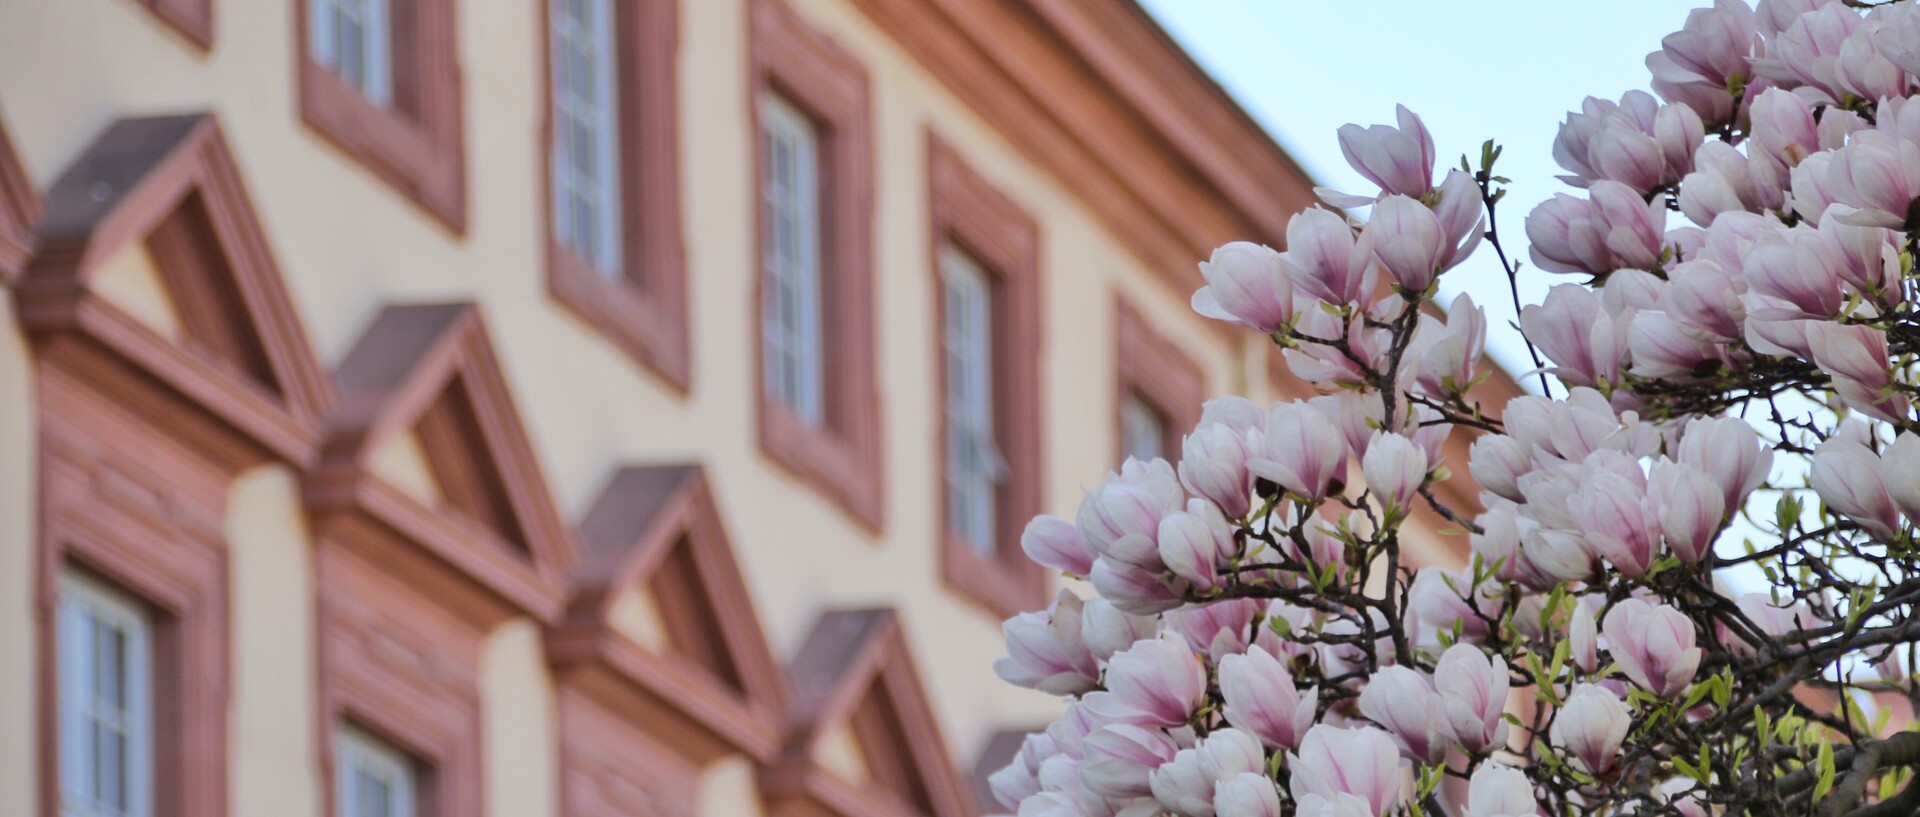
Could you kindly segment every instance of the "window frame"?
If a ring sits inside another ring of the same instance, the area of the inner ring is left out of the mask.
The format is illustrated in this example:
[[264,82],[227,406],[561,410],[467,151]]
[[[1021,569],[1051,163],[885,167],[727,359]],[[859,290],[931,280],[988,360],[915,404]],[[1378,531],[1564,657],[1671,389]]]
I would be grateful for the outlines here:
[[[153,709],[153,616],[138,599],[70,567],[58,576],[57,668],[60,768],[60,812],[71,817],[104,817],[117,814],[127,817],[150,817],[154,814],[153,769],[155,743]],[[122,727],[128,747],[122,762],[129,771],[126,778],[128,809],[122,812],[78,807],[66,802],[75,769],[67,761],[74,760],[83,716],[70,696],[75,675],[81,671],[71,660],[84,654],[83,644],[90,643],[69,627],[76,623],[74,606],[82,604],[115,620],[129,636],[125,641],[121,684],[125,701]]]
[[932,270],[936,405],[946,405],[945,334],[946,306],[941,254],[949,243],[966,252],[989,276],[992,286],[993,389],[995,438],[1008,470],[1008,479],[996,494],[994,552],[985,555],[951,533],[953,526],[944,477],[949,468],[945,411],[940,412],[934,475],[939,494],[938,537],[943,577],[954,589],[1000,618],[1045,606],[1045,572],[1025,556],[1018,541],[1026,523],[1044,507],[1044,417],[1039,373],[1045,354],[1039,286],[1041,251],[1039,225],[1028,213],[971,168],[955,149],[931,131],[927,139],[930,216],[928,263]]
[[317,60],[311,48],[314,5],[327,0],[295,0],[295,44],[302,121],[457,234],[466,232],[467,200],[461,79],[455,37],[454,0],[382,0],[390,16],[388,67],[391,79],[391,104],[377,104]]
[[614,158],[620,233],[618,271],[605,271],[560,240],[555,222],[555,109],[552,20],[554,0],[540,3],[541,108],[541,228],[546,237],[546,277],[548,294],[681,395],[691,388],[691,360],[681,206],[677,69],[679,0],[611,0],[615,126]]
[[1206,376],[1194,359],[1156,330],[1143,314],[1124,298],[1115,295],[1114,346],[1116,381],[1114,411],[1114,462],[1117,466],[1127,458],[1125,415],[1128,400],[1137,399],[1158,412],[1163,421],[1162,456],[1172,462],[1178,461],[1184,437],[1198,423],[1206,393]]
[[[806,23],[782,0],[752,0],[750,12],[750,113],[753,256],[752,318],[753,374],[759,444],[765,454],[813,490],[819,490],[865,529],[876,534],[883,528],[885,496],[882,479],[880,413],[874,345],[873,272],[874,161],[869,83],[864,65],[841,46]],[[763,313],[767,287],[762,265],[766,238],[760,193],[768,163],[763,150],[760,100],[774,94],[814,121],[818,141],[820,213],[820,312],[836,319],[821,322],[822,422],[808,423],[768,396]]]

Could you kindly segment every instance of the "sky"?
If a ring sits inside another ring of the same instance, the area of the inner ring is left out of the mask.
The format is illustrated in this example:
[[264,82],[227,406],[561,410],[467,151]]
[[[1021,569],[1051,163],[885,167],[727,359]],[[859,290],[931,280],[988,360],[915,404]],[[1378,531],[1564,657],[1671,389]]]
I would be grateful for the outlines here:
[[[1422,117],[1434,137],[1441,167],[1457,166],[1463,152],[1478,157],[1480,143],[1491,137],[1506,148],[1496,169],[1515,181],[1498,211],[1503,246],[1518,258],[1525,258],[1524,216],[1535,204],[1558,192],[1572,192],[1553,177],[1562,173],[1549,152],[1560,121],[1588,95],[1617,99],[1622,92],[1649,84],[1644,58],[1666,34],[1679,29],[1689,9],[1707,4],[1702,0],[1138,0],[1323,186],[1364,194],[1377,192],[1346,165],[1335,137],[1339,125],[1393,123],[1395,103],[1405,104]],[[1490,350],[1512,372],[1532,369],[1518,334],[1507,326],[1514,318],[1507,283],[1489,247],[1483,246],[1468,263],[1442,279],[1442,303],[1464,290],[1488,311]],[[1538,303],[1549,286],[1576,279],[1532,269],[1529,263],[1520,276],[1522,303]]]

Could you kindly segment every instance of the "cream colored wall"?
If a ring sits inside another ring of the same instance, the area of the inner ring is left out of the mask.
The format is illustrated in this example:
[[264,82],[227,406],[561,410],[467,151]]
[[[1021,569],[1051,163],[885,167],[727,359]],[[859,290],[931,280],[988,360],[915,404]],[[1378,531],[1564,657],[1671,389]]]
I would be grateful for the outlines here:
[[231,641],[234,659],[228,729],[230,750],[229,809],[235,815],[269,814],[284,817],[317,817],[322,787],[318,779],[316,636],[312,563],[300,500],[298,476],[289,467],[276,465],[255,468],[241,475],[229,491],[229,512],[226,525],[231,589]]
[[29,350],[15,323],[11,290],[0,289],[0,396],[0,473],[0,723],[9,725],[0,729],[0,814],[37,814],[36,747],[37,682],[34,583],[36,571],[33,542],[38,489],[35,387]]
[[[753,433],[751,176],[745,0],[684,0],[680,5],[680,124],[694,357],[692,394],[679,398],[546,297],[542,275],[539,8],[537,0],[467,0],[456,17],[464,84],[470,226],[457,237],[300,123],[295,92],[293,0],[216,0],[218,47],[201,56],[130,0],[0,0],[0,109],[33,179],[44,187],[116,116],[207,109],[218,112],[320,360],[338,362],[382,303],[436,299],[478,300],[561,511],[576,519],[620,464],[692,460],[705,464],[776,657],[789,660],[819,612],[832,606],[898,606],[956,761],[966,768],[993,731],[1046,721],[1058,704],[998,682],[989,666],[1002,652],[996,619],[942,586],[936,555],[936,444],[924,133],[931,127],[1040,222],[1044,251],[1046,508],[1067,514],[1112,463],[1113,293],[1120,292],[1203,365],[1213,392],[1259,380],[1257,361],[1188,312],[1186,298],[1142,267],[1069,191],[1014,150],[845,0],[790,0],[805,16],[868,64],[876,132],[878,325],[887,497],[885,534],[875,538],[759,453]],[[235,813],[312,814],[313,781],[270,784],[318,768],[308,724],[276,732],[311,689],[268,689],[275,678],[308,685],[312,637],[310,565],[286,474],[251,475],[233,492],[235,528],[235,770],[262,777],[234,784]],[[8,309],[0,325],[0,516],[0,723],[26,723],[32,711],[30,613],[32,434],[27,357]],[[531,627],[519,622],[494,635],[483,660],[490,813],[548,814],[554,801],[552,697]],[[30,730],[0,728],[0,813],[31,813]],[[749,813],[738,760],[709,772],[707,813]]]

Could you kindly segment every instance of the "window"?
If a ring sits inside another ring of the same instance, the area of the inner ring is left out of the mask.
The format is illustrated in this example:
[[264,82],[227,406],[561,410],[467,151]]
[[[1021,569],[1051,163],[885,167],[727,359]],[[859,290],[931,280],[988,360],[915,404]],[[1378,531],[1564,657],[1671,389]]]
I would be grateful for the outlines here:
[[680,206],[676,71],[679,0],[544,0],[548,23],[544,32],[547,100],[543,115],[548,289],[554,299],[573,311],[609,342],[680,392],[689,388],[691,371]]
[[354,727],[344,726],[336,734],[336,784],[335,801],[339,817],[415,817],[416,776],[412,759],[386,743]]
[[311,0],[309,7],[312,19],[309,23],[309,48],[316,62],[339,77],[341,81],[358,92],[374,105],[384,107],[392,103],[392,81],[389,56],[390,22],[386,0]]
[[766,164],[762,174],[762,331],[766,396],[786,407],[803,425],[818,426],[822,419],[820,309],[820,224],[818,136],[810,118],[776,95],[763,98],[760,108],[762,151]]
[[141,606],[123,595],[90,579],[70,573],[60,577],[58,633],[60,813],[65,817],[145,817],[152,813],[151,623]]
[[782,0],[749,0],[753,154],[759,200],[755,209],[757,288],[751,319],[756,356],[757,424],[761,449],[809,490],[819,491],[865,528],[878,531],[883,517],[878,390],[875,371],[873,287],[873,159],[868,83],[863,65],[831,39],[811,27]]
[[556,0],[551,4],[553,125],[555,137],[552,141],[553,214],[555,239],[591,262],[602,275],[617,276],[621,270],[615,62],[611,0]]
[[1123,453],[1125,457],[1145,462],[1171,455],[1166,443],[1170,433],[1169,424],[1158,408],[1137,392],[1130,392],[1123,396],[1120,423]]
[[969,168],[943,141],[929,139],[933,292],[936,398],[942,407],[935,478],[943,514],[939,532],[943,575],[955,588],[1000,618],[1044,605],[1045,576],[1018,547],[1022,528],[1042,507],[1043,449],[1039,372],[1042,356],[1038,284],[1040,251],[1038,227],[1023,210]]
[[1116,388],[1115,421],[1116,463],[1130,457],[1144,461],[1159,457],[1172,460],[1178,457],[1183,437],[1198,421],[1206,391],[1204,372],[1179,347],[1154,330],[1145,317],[1122,300],[1117,301],[1115,324]]
[[990,556],[995,548],[995,493],[1007,482],[1008,468],[994,439],[991,283],[977,262],[950,244],[941,250],[940,262],[944,296],[945,421],[947,430],[946,477],[949,534],[959,538],[977,553]]
[[454,0],[294,0],[298,24],[300,102],[302,119],[352,158],[454,231],[463,232],[467,223],[460,79],[454,39]]

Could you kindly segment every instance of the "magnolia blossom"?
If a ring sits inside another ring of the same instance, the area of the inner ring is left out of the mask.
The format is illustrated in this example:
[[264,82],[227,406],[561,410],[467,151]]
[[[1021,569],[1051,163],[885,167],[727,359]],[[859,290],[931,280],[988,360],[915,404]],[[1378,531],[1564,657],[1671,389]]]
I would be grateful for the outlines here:
[[1504,718],[1510,683],[1506,661],[1497,657],[1489,659],[1479,648],[1468,644],[1457,644],[1443,653],[1434,673],[1434,687],[1439,696],[1447,727],[1453,740],[1470,752],[1484,752],[1504,745],[1508,726]]
[[[1398,127],[1379,125],[1363,127],[1353,124],[1342,126],[1338,131],[1340,147],[1349,164],[1386,194],[1419,198],[1431,189],[1436,156],[1433,140],[1421,119],[1402,104],[1396,108]],[[1377,197],[1352,195],[1324,188],[1315,188],[1315,193],[1335,207],[1357,207],[1373,203]]]
[[1177,726],[1185,723],[1203,700],[1206,690],[1206,671],[1184,641],[1179,639],[1152,639],[1139,642],[1127,650],[1117,654],[1109,661],[1106,676],[1106,691],[1090,693],[1084,699],[1091,713],[1114,723],[1167,726]]
[[1266,755],[1259,741],[1246,732],[1230,728],[1216,731],[1196,742],[1193,747],[1180,750],[1173,758],[1149,774],[1149,786],[1155,798],[1169,810],[1194,817],[1211,817],[1215,812],[1214,802],[1216,785],[1247,773],[1259,773],[1265,770]]
[[1397,753],[1391,738],[1380,730],[1366,727],[1342,728],[1321,724],[1308,730],[1297,753],[1289,753],[1287,759],[1292,772],[1289,790],[1297,802],[1311,796],[1337,802],[1345,796],[1358,797],[1367,804],[1367,814],[1379,817],[1398,804],[1403,793]]
[[1241,324],[1263,332],[1273,332],[1290,323],[1294,312],[1293,284],[1283,269],[1280,253],[1264,246],[1243,242],[1226,244],[1215,251],[1210,261],[1200,264],[1200,270],[1208,285],[1194,294],[1192,303],[1194,310],[1203,315]]
[[1277,749],[1295,748],[1314,721],[1320,690],[1311,688],[1304,697],[1298,692],[1291,674],[1277,657],[1264,649],[1254,648],[1243,653],[1225,656],[1219,663],[1219,685],[1225,702],[1224,713],[1229,721],[1257,736],[1267,746]]
[[1371,677],[1359,700],[1360,713],[1388,730],[1402,753],[1415,762],[1434,763],[1444,757],[1451,739],[1445,704],[1428,680],[1415,670],[1399,666],[1383,667]]
[[1265,429],[1248,467],[1255,475],[1270,480],[1295,495],[1310,499],[1322,499],[1343,479],[1350,447],[1336,425],[1323,413],[1305,404],[1281,402],[1268,413]]
[[1604,774],[1613,767],[1631,725],[1630,715],[1618,696],[1598,684],[1582,684],[1575,687],[1562,706],[1550,730],[1552,743],[1568,752],[1572,763],[1578,768],[1591,774]]
[[1523,773],[1514,768],[1495,763],[1488,763],[1477,769],[1471,778],[1465,811],[1466,817],[1535,817],[1539,811],[1532,784]]
[[1702,650],[1695,646],[1696,626],[1680,611],[1668,605],[1655,606],[1639,599],[1627,599],[1615,604],[1602,621],[1602,629],[1608,640],[1610,653],[1623,672],[1637,685],[1658,696],[1677,697],[1690,685],[1702,657]]
[[1062,590],[1048,611],[1023,613],[1006,620],[1003,627],[1009,655],[995,662],[994,669],[998,676],[1010,683],[1058,695],[1075,694],[1092,690],[1098,682],[1098,669],[1094,658],[1082,639],[1082,601],[1070,591]]

